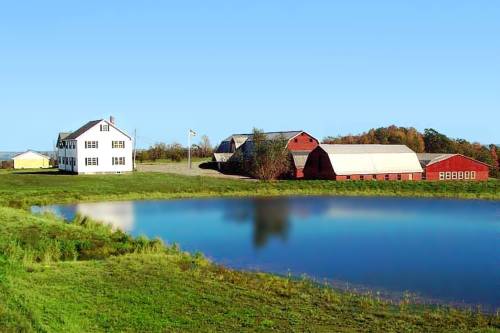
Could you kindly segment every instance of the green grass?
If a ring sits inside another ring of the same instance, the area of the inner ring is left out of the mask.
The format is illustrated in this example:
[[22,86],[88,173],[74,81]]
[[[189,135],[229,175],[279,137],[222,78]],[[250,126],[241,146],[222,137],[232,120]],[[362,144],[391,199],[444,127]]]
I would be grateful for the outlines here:
[[[374,297],[335,291],[325,286],[321,287],[308,280],[295,280],[264,274],[237,272],[211,263],[202,257],[181,252],[175,247],[164,246],[160,242],[134,238],[87,220],[77,219],[73,224],[67,224],[50,215],[34,216],[23,210],[0,207],[0,310],[0,331],[81,332],[163,331],[174,332],[343,332],[362,331],[401,332],[405,331],[432,332],[462,331],[493,332],[500,327],[500,318],[471,311],[409,305],[405,303],[394,305]],[[61,255],[68,248],[68,244],[72,244],[69,256]],[[23,260],[22,253],[29,253]]]
[[363,181],[336,182],[332,181],[287,181],[269,182],[247,181],[206,177],[195,177],[157,173],[138,173],[119,175],[91,175],[83,176],[61,175],[52,170],[49,171],[23,172],[0,172],[0,205],[22,207],[35,204],[66,203],[86,201],[172,198],[216,196],[244,196],[253,195],[258,196],[287,195],[360,195],[383,196],[438,197],[500,199],[500,183],[497,179],[484,182],[415,182],[393,181],[389,182]]
[[297,280],[269,275],[234,271],[211,263],[199,255],[183,253],[175,246],[166,246],[161,241],[135,238],[83,217],[77,217],[69,224],[52,215],[33,215],[26,209],[29,205],[85,201],[189,197],[206,196],[281,195],[368,195],[429,196],[498,199],[498,182],[474,183],[349,182],[341,183],[322,181],[287,181],[271,183],[148,173],[137,173],[129,175],[83,176],[58,175],[52,171],[14,173],[0,170],[0,332],[111,332],[134,331],[161,332],[340,332],[368,331],[385,332],[500,332],[499,314],[488,315],[476,311],[415,305],[407,302],[392,304],[373,296],[336,291],[308,280]]

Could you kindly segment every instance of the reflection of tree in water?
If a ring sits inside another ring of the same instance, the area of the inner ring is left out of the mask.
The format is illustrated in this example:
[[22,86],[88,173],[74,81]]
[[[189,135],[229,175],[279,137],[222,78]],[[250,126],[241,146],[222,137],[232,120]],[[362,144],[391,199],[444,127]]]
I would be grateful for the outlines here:
[[251,200],[240,200],[230,201],[226,206],[224,218],[234,223],[244,223],[253,222],[254,230],[253,240],[255,247],[262,247],[266,245],[271,236],[278,236],[285,240],[287,239],[289,228],[289,222],[290,206],[289,199],[276,199],[263,198]]
[[270,236],[274,235],[279,236],[284,240],[287,239],[289,228],[289,204],[287,199],[254,199],[254,245],[257,247],[261,247],[266,245]]

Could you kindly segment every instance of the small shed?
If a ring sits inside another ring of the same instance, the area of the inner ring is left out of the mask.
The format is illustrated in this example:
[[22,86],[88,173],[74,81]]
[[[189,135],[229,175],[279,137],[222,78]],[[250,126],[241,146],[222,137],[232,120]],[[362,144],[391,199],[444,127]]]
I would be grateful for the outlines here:
[[13,157],[12,159],[14,162],[14,169],[31,169],[46,168],[50,168],[50,157],[47,156],[34,151],[29,150],[19,154]]
[[304,171],[305,178],[310,179],[355,180],[420,180],[423,171],[416,154],[411,149],[404,145],[357,144],[322,144],[310,153],[305,166]]
[[475,181],[488,180],[489,174],[489,165],[466,156],[460,154],[438,153],[424,153],[420,154],[417,154],[420,163],[424,169],[424,176],[426,180],[470,180]]

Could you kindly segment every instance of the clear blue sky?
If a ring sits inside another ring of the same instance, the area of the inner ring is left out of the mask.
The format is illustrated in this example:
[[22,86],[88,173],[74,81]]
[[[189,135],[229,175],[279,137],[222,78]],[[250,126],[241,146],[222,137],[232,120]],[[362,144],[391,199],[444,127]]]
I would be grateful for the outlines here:
[[185,143],[188,127],[209,136],[214,144],[232,132],[248,132],[255,126],[269,131],[303,129],[318,137],[361,132],[372,127],[391,125],[413,126],[420,130],[432,127],[451,136],[485,143],[500,142],[500,1],[434,1],[313,1],[206,1],[90,1],[19,1],[0,2],[0,150],[50,149],[59,130],[75,130],[86,121],[114,115],[122,128],[129,132],[136,128],[139,136],[138,145],[144,147],[158,141]]

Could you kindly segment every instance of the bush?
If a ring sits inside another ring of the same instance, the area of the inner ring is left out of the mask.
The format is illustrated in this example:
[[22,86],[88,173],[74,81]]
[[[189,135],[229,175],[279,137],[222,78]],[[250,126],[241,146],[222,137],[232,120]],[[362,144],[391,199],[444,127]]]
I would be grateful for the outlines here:
[[289,152],[287,149],[287,140],[283,135],[276,138],[270,139],[260,130],[254,128],[250,157],[247,168],[249,174],[255,178],[263,180],[273,180],[287,176],[291,169],[291,157]]

